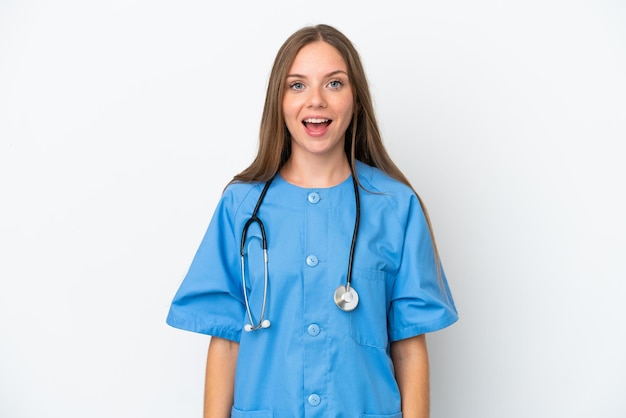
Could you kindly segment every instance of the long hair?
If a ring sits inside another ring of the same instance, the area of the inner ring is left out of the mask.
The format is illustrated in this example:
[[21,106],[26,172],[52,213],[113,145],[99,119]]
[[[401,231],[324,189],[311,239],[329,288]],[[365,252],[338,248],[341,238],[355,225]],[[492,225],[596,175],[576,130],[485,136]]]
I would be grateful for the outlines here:
[[264,182],[275,176],[291,155],[291,137],[285,123],[282,104],[285,88],[285,80],[298,52],[305,46],[316,41],[323,41],[333,46],[339,52],[346,64],[354,101],[354,111],[353,118],[345,133],[345,150],[351,169],[353,177],[358,181],[355,162],[357,160],[379,169],[391,177],[405,184],[415,192],[425,214],[434,248],[438,271],[440,267],[438,252],[434,237],[432,225],[424,204],[406,177],[391,159],[384,147],[374,112],[369,86],[359,54],[349,39],[337,29],[327,24],[304,27],[292,34],[281,46],[275,58],[269,79],[261,122],[258,153],[251,165],[235,176],[231,182]]

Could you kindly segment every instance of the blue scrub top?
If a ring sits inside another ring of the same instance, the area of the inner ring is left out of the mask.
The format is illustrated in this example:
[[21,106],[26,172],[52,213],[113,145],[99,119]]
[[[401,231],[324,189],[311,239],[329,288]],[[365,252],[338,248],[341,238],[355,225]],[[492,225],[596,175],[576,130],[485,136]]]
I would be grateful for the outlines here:
[[[249,332],[242,331],[248,321],[242,288],[240,261],[240,243],[242,228],[251,215],[264,184],[231,184],[225,191],[187,274],[174,298],[167,319],[171,326],[240,342],[232,417],[401,417],[400,397],[389,352],[391,342],[438,330],[453,324],[459,318],[445,278],[438,276],[430,234],[420,203],[411,189],[374,168],[359,162],[356,167],[361,186],[361,217],[353,269],[352,285],[359,294],[360,302],[354,311],[344,312],[335,305],[333,297],[336,287],[345,284],[356,212],[352,178],[330,188],[302,188],[288,183],[277,174],[257,214],[265,226],[268,244],[269,278],[266,318],[272,322],[270,328]],[[247,282],[253,318],[257,321],[261,311],[263,291],[263,258],[260,229],[254,223],[249,230],[245,246],[248,256]]]

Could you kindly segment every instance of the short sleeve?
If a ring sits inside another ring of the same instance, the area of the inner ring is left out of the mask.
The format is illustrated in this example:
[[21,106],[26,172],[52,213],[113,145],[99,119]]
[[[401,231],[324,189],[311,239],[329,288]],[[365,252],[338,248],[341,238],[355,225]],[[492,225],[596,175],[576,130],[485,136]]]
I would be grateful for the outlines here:
[[434,248],[429,229],[425,216],[417,196],[412,195],[407,216],[401,262],[393,285],[388,325],[390,341],[395,341],[442,329],[452,324],[458,320],[458,316],[444,272],[442,268],[438,271],[434,253]]
[[185,330],[216,336],[238,342],[240,338],[245,311],[242,295],[239,272],[239,251],[234,231],[234,219],[236,207],[232,193],[227,189],[222,196],[190,267],[171,304],[166,322],[171,326]]

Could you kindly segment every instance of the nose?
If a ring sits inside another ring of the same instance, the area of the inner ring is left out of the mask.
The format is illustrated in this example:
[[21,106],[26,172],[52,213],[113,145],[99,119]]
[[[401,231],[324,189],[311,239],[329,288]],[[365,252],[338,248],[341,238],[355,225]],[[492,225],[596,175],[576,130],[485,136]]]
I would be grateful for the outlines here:
[[324,97],[323,88],[322,87],[318,88],[311,88],[310,93],[308,100],[308,106],[312,108],[322,108],[326,107],[326,101]]

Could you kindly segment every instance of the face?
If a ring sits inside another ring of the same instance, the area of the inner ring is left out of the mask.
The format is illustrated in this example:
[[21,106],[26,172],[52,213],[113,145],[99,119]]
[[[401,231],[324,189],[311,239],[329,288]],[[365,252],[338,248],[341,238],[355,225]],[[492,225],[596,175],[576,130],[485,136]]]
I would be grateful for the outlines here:
[[298,52],[285,80],[286,86],[282,104],[285,122],[292,138],[292,155],[319,156],[338,156],[344,153],[344,135],[352,119],[353,111],[353,95],[347,71],[347,66],[339,52],[331,45],[322,40],[305,46]]

